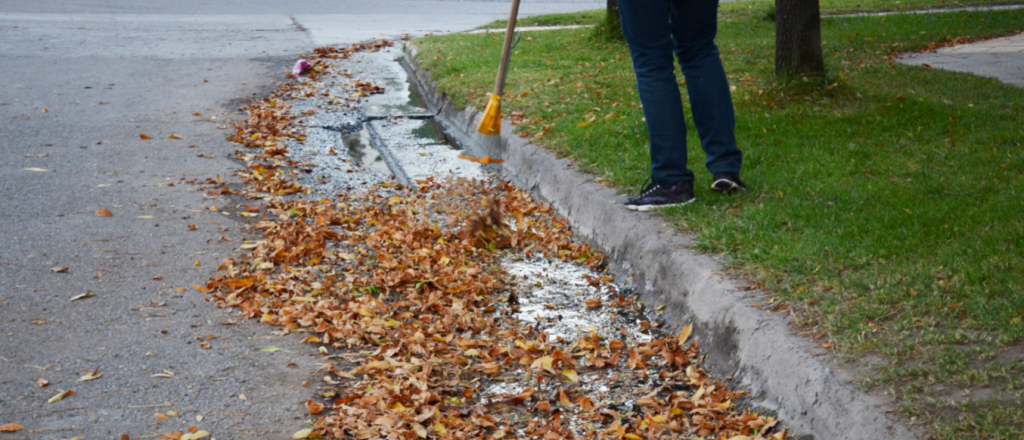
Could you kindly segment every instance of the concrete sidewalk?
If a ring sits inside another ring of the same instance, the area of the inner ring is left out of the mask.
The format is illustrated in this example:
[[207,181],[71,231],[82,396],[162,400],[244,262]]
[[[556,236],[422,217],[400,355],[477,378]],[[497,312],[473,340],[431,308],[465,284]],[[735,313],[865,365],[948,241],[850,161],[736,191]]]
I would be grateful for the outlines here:
[[982,41],[974,43],[941,48],[933,52],[908,54],[902,56],[896,61],[909,65],[926,65],[936,68],[969,73],[987,77],[995,78],[1006,83],[1020,87],[1024,87],[1024,33],[1013,36]]

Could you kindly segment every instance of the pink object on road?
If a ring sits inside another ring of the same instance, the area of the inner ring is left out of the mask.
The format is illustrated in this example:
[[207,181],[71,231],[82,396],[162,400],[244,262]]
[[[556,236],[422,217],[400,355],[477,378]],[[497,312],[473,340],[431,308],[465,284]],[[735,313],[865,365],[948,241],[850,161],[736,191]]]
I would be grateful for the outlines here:
[[293,75],[299,75],[309,70],[311,66],[305,59],[299,59],[295,64],[293,68]]

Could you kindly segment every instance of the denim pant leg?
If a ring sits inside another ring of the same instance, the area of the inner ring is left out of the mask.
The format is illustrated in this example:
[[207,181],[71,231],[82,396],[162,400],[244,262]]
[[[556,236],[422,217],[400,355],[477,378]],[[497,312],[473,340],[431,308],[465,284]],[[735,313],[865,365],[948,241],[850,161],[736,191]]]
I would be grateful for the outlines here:
[[712,173],[739,173],[742,165],[742,152],[737,148],[735,136],[735,117],[729,87],[718,49],[714,41],[717,31],[717,18],[718,0],[669,0],[671,4],[671,22],[676,54],[685,78],[694,121],[702,146],[706,154],[706,167]]
[[673,57],[672,25],[669,20],[672,9],[671,0],[618,0],[622,30],[628,45],[637,79],[637,86],[647,124],[650,141],[651,171],[654,182],[666,188],[684,180],[693,181],[694,175],[687,167],[686,137],[687,133],[679,87],[674,71],[675,65]]

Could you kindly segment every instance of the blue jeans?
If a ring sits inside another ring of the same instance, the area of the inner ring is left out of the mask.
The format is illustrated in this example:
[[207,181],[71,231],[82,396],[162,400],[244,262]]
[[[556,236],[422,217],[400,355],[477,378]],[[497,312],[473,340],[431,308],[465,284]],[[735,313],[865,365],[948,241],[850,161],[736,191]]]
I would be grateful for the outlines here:
[[629,47],[649,134],[652,178],[659,186],[668,187],[682,181],[694,181],[694,173],[687,168],[687,131],[680,92],[674,70],[673,52],[678,59],[685,78],[696,128],[707,159],[706,166],[711,173],[739,173],[743,155],[736,145],[734,112],[729,87],[718,49],[714,42],[717,31],[718,0],[618,0],[622,30]]

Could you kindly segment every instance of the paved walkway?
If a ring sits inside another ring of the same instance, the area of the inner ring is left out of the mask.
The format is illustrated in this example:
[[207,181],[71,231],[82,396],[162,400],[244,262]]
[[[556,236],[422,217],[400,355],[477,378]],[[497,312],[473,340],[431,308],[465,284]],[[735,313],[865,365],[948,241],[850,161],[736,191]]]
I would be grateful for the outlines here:
[[903,55],[898,61],[910,65],[922,65],[926,64],[932,67],[975,74],[981,76],[996,78],[1006,83],[1020,87],[1024,87],[1024,33],[1013,36],[942,48],[930,53],[919,53]]

